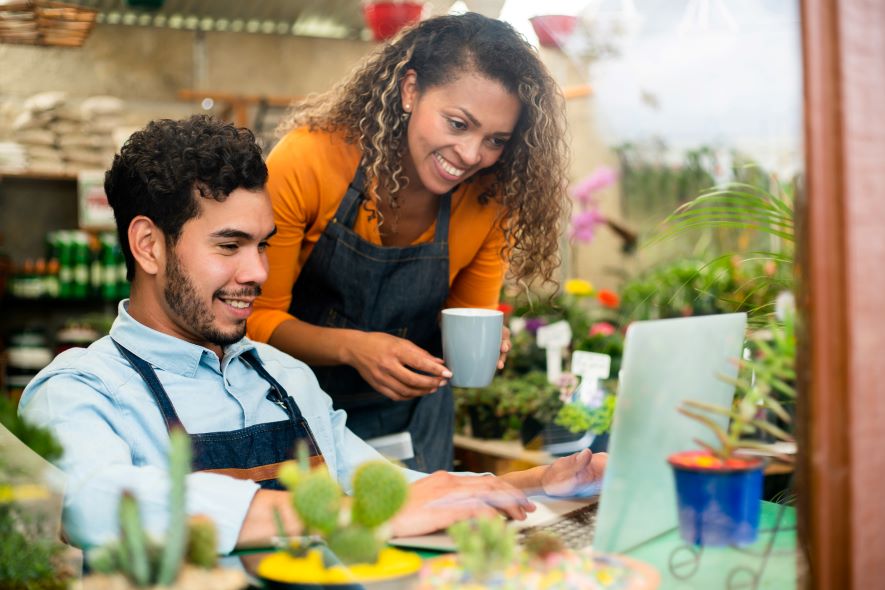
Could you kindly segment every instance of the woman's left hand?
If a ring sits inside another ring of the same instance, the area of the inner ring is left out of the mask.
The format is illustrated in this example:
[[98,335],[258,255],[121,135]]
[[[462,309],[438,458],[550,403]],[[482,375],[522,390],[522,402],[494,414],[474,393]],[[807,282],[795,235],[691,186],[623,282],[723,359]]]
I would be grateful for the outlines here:
[[552,496],[572,496],[587,493],[592,487],[601,485],[601,481],[607,460],[607,453],[592,453],[588,448],[569,456],[560,458],[548,466],[541,477],[541,483],[545,494]]
[[508,353],[511,349],[510,331],[508,327],[504,326],[502,330],[502,336],[500,352],[497,367],[499,370],[504,368],[505,363]]

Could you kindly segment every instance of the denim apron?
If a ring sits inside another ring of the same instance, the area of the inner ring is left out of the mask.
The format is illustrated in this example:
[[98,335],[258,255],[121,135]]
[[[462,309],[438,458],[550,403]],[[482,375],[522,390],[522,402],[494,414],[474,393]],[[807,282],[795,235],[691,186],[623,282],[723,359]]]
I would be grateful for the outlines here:
[[[335,214],[318,240],[293,286],[290,313],[301,320],[318,326],[353,329],[368,332],[384,332],[409,340],[434,355],[441,356],[441,339],[438,317],[449,291],[449,259],[448,244],[451,192],[441,196],[433,241],[404,247],[385,247],[368,242],[353,231],[359,208],[365,200],[363,170],[358,168]],[[411,435],[415,458],[404,461],[408,467],[426,472],[451,469],[454,407],[451,389],[448,385],[429,395],[406,401],[394,401],[374,391],[353,367],[345,365],[312,367],[323,390],[331,396],[335,408],[348,411],[347,426],[363,440],[405,431]]]
[[[194,434],[189,434],[193,452],[192,471],[219,473],[236,478],[253,480],[265,489],[285,489],[276,479],[278,469],[284,461],[291,459],[297,442],[305,440],[310,458],[310,466],[321,465],[325,462],[310,428],[294,401],[285,390],[263,367],[252,350],[243,353],[242,357],[271,386],[267,398],[282,408],[287,413],[287,419],[275,422],[258,424],[239,430]],[[171,401],[149,363],[114,341],[117,348],[144,380],[157,403],[169,430],[176,427],[184,429]]]

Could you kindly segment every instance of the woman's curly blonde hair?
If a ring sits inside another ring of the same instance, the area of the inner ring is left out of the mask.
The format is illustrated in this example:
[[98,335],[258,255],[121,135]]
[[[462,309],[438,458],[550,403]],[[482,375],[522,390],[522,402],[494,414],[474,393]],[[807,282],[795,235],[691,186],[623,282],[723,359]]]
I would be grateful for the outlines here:
[[560,263],[559,237],[569,201],[565,198],[567,156],[564,97],[531,46],[509,24],[473,13],[466,14],[432,18],[404,31],[365,60],[348,77],[326,93],[312,96],[292,107],[277,131],[282,134],[294,127],[344,131],[347,140],[360,145],[367,183],[375,179],[390,197],[392,210],[397,208],[397,193],[407,183],[402,164],[407,145],[406,132],[409,117],[404,115],[400,93],[402,79],[410,69],[416,72],[419,93],[453,81],[466,72],[474,72],[500,83],[521,101],[519,120],[500,160],[465,182],[491,176],[490,188],[480,196],[481,203],[493,198],[501,204],[504,212],[499,222],[508,243],[502,256],[509,259],[511,277],[522,284],[538,278],[545,282],[557,283],[552,274]]

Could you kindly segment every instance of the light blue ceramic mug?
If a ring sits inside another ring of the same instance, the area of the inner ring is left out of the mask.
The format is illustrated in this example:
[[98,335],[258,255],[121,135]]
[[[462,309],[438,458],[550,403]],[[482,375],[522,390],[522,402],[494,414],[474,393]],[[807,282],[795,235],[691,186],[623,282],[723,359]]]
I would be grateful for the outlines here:
[[494,377],[500,352],[503,326],[503,315],[501,311],[476,308],[451,308],[442,310],[442,330],[443,354],[446,365],[452,372],[451,385],[458,387],[483,387],[489,385]]

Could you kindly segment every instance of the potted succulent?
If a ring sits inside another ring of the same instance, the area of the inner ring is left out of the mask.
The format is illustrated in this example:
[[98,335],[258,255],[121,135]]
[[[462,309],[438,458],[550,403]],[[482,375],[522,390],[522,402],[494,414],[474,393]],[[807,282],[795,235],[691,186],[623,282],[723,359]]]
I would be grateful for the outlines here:
[[[794,321],[790,313],[781,323],[773,322],[767,331],[767,339],[756,339],[759,351],[755,358],[742,361],[738,378],[733,381],[738,391],[731,409],[686,400],[678,411],[710,428],[717,442],[713,444],[696,440],[703,450],[685,451],[671,455],[668,460],[674,471],[677,496],[680,534],[685,541],[704,546],[746,545],[754,542],[757,535],[762,487],[763,458],[747,452],[757,451],[784,461],[792,461],[791,456],[782,454],[759,438],[765,435],[791,443],[794,439],[776,421],[787,424],[792,420],[782,401],[791,402],[795,397],[794,380],[795,338]],[[712,416],[726,416],[729,420],[728,428],[722,428]]]
[[421,566],[421,559],[417,555],[384,546],[388,533],[386,524],[399,510],[406,501],[408,490],[407,482],[401,471],[389,461],[369,461],[358,467],[353,476],[351,502],[347,502],[338,483],[332,478],[325,467],[319,466],[311,470],[302,449],[298,463],[289,461],[280,470],[279,479],[289,490],[293,506],[305,528],[305,536],[287,543],[285,548],[262,559],[256,571],[266,588],[286,590],[361,590],[406,588],[414,581]]
[[217,568],[217,539],[214,524],[209,518],[198,516],[186,518],[186,477],[191,471],[191,456],[190,441],[184,432],[176,430],[171,433],[169,466],[170,478],[169,524],[164,538],[160,540],[149,537],[142,525],[138,503],[132,494],[124,491],[119,504],[120,539],[87,552],[87,561],[94,573],[83,579],[83,590],[96,590],[159,587],[183,590],[210,588],[217,590],[234,590],[245,587],[248,583],[242,570]]
[[458,522],[447,530],[455,542],[457,553],[428,560],[423,568],[417,590],[502,590],[519,589],[546,590],[570,590],[584,588],[620,588],[640,590],[652,590],[658,587],[659,577],[654,569],[633,559],[618,555],[608,555],[582,550],[571,550],[564,545],[561,539],[547,532],[538,530],[530,532],[517,543],[517,532],[500,517],[484,517],[473,520]]

